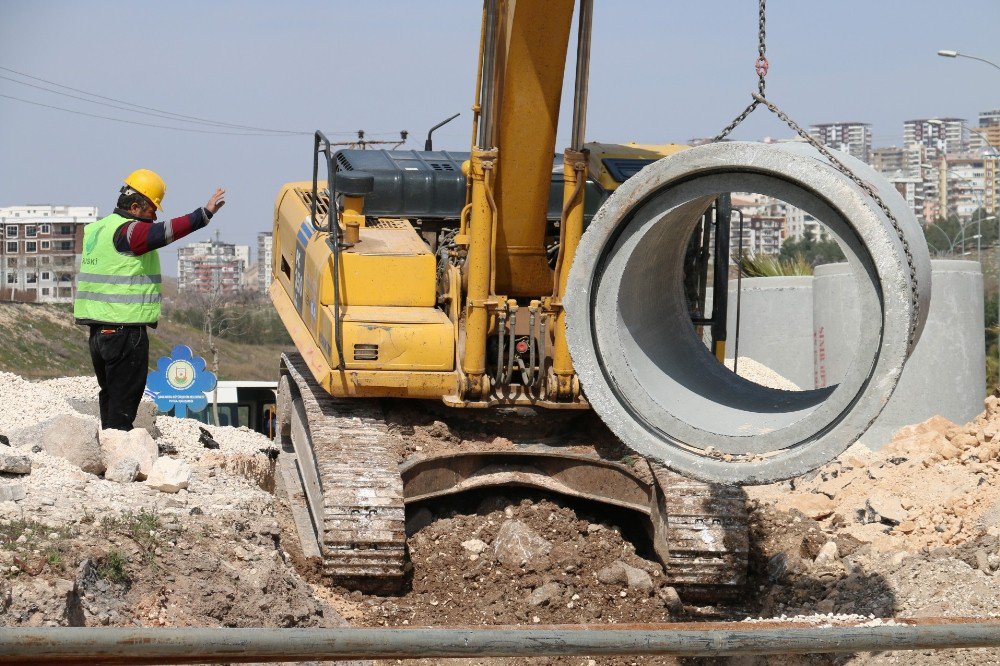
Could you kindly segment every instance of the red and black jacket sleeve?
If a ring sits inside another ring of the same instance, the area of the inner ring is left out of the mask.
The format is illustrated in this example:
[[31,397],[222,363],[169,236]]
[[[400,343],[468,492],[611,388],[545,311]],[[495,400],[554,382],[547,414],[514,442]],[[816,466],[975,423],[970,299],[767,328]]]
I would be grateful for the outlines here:
[[[159,249],[192,233],[206,226],[213,215],[204,208],[200,208],[187,215],[162,222],[155,222],[132,219],[121,225],[115,232],[114,241],[116,250],[122,254],[141,256],[151,251]],[[122,215],[122,211],[115,211]]]

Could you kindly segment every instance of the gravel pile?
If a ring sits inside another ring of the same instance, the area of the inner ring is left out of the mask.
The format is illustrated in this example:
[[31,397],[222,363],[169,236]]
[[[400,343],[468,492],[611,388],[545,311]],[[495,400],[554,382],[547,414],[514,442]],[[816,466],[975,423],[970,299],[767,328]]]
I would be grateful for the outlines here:
[[[798,386],[769,367],[748,357],[740,357],[737,366],[737,375],[752,382],[771,388],[792,391],[802,390]],[[733,370],[734,364],[734,359],[730,358],[725,360],[725,365],[729,370]]]
[[[269,453],[271,441],[250,429],[207,426],[192,420],[159,416],[156,420],[160,453],[184,460],[191,468],[189,487],[174,494],[165,494],[141,482],[117,483],[83,471],[68,460],[40,449],[39,442],[26,441],[6,451],[29,457],[31,473],[0,480],[23,489],[24,498],[17,501],[0,501],[0,520],[30,515],[33,519],[54,524],[74,524],[108,515],[145,508],[166,514],[189,514],[216,516],[238,514],[271,515],[274,498],[268,490],[273,486],[274,463]],[[69,414],[94,424],[98,387],[95,377],[69,377],[33,382],[9,373],[0,373],[0,434],[31,432],[32,428],[54,417]],[[205,427],[220,446],[214,450],[208,449],[199,441],[200,427]]]
[[[77,378],[50,380],[58,384],[49,387],[48,382],[35,383],[8,372],[0,372],[0,403],[3,407],[0,411],[0,435],[37,424],[57,415],[76,412],[65,399],[65,393],[72,386],[82,389],[82,381],[77,386]],[[94,388],[90,395],[96,398],[96,378]]]

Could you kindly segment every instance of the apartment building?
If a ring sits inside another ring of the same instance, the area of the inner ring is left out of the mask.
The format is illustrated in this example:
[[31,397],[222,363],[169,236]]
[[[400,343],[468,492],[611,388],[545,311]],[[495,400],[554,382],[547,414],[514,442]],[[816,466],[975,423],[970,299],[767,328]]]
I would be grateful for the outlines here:
[[82,252],[84,226],[98,219],[98,208],[90,206],[47,205],[0,206],[0,300],[22,302],[53,303],[72,303]]
[[178,288],[181,293],[199,293],[215,295],[232,295],[245,289],[245,275],[249,261],[249,246],[222,242],[217,231],[215,239],[192,243],[178,249]]
[[949,153],[961,153],[967,151],[969,146],[968,133],[964,119],[954,118],[934,118],[930,119],[909,120],[904,122],[904,149],[918,143],[926,148],[926,159],[935,160]]
[[273,256],[273,236],[272,232],[260,232],[257,236],[257,249],[256,280],[255,286],[258,292],[262,297],[266,297],[272,280]]
[[983,155],[1000,156],[1000,109],[981,112],[979,116],[979,127],[970,130],[969,144],[970,150]]
[[792,207],[780,200],[758,193],[739,193],[732,196],[733,210],[742,212],[742,239],[739,219],[734,216],[730,229],[730,250],[734,257],[741,251],[745,255],[768,254],[777,254],[786,236],[786,210]]
[[829,147],[849,154],[867,163],[871,162],[872,138],[871,124],[856,122],[833,123],[815,124],[810,127],[809,133],[820,142]]
[[[955,214],[962,219],[971,219],[975,211],[986,205],[986,190],[996,191],[995,183],[987,183],[985,160],[981,157],[970,154],[957,156],[949,156],[938,165],[941,173],[939,198],[940,202],[940,209],[948,214]],[[991,170],[995,175],[995,169]]]
[[877,148],[872,151],[872,159],[871,163],[874,169],[879,172],[886,175],[903,174],[907,172],[907,152],[904,148],[896,146],[890,146]]

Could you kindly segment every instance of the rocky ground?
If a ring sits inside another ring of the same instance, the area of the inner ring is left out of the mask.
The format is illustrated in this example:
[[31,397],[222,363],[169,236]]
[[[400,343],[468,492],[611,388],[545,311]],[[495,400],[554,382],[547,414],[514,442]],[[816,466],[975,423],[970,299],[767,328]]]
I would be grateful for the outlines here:
[[[1000,449],[998,401],[988,398],[983,416],[963,427],[937,419],[906,429],[877,454],[857,446],[808,478],[749,490],[753,534],[752,583],[742,598],[727,606],[710,608],[686,605],[669,586],[641,530],[593,507],[533,494],[479,495],[407,509],[407,529],[413,581],[403,595],[385,598],[329,589],[296,569],[286,510],[274,494],[273,447],[267,439],[245,429],[209,428],[205,439],[196,422],[146,415],[146,429],[122,441],[96,431],[93,379],[75,378],[33,382],[0,372],[0,626],[335,626],[343,624],[386,626],[610,623],[809,616],[811,622],[877,617],[1000,616],[1000,589],[995,580],[1000,564]],[[732,661],[741,664],[969,664],[1000,663],[1000,652],[980,650],[795,657]],[[465,436],[428,417],[425,424],[401,433],[406,451],[433,450]],[[573,658],[531,660],[540,664],[646,664],[675,662],[651,658]],[[512,664],[526,660],[479,659],[451,663]],[[492,443],[501,449],[513,443],[500,437]]]

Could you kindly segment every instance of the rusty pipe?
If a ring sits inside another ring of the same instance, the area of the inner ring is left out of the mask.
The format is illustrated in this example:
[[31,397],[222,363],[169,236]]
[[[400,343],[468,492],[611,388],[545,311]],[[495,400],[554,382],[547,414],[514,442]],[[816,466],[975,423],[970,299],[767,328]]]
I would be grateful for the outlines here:
[[898,620],[861,626],[778,622],[744,623],[689,623],[634,625],[564,625],[524,627],[354,628],[313,629],[91,628],[9,628],[0,630],[0,665],[97,664],[162,664],[274,662],[340,659],[393,659],[497,656],[614,655],[724,656],[736,655],[793,654],[1000,647],[1000,620],[979,618]]

